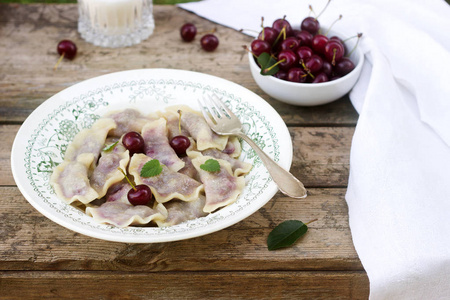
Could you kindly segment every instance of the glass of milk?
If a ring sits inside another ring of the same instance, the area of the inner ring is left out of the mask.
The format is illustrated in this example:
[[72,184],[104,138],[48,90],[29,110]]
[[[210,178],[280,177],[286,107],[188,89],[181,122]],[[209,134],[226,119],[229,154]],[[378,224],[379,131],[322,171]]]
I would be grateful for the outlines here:
[[152,0],[78,0],[79,17],[78,26],[78,31],[85,40],[98,46],[114,48],[130,46],[139,43],[147,38],[152,34],[154,29],[153,8],[153,4]]

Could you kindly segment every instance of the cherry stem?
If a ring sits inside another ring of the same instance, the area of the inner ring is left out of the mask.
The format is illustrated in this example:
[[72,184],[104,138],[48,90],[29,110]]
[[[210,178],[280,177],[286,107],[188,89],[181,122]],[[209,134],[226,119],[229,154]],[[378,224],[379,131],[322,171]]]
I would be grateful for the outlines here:
[[241,47],[245,48],[243,49],[250,53],[252,53],[252,54],[257,60],[258,57],[249,49],[247,45],[244,45]]
[[301,63],[301,64],[304,69],[307,73],[307,75],[310,75],[314,80],[315,76],[310,72],[310,70],[305,64],[302,58]]
[[282,36],[283,36],[283,40],[286,39],[286,26],[283,26],[283,27],[276,39],[273,44],[272,47],[277,44],[277,43],[281,37]]
[[[356,37],[357,37],[357,41],[354,47],[353,48],[347,56],[348,57],[354,52],[358,45],[361,37],[362,37],[363,34],[362,33],[358,33]],[[349,39],[344,40],[346,41]]]
[[216,32],[217,28],[216,27],[212,29],[212,30],[200,32],[199,34],[201,35],[208,34],[214,34]]
[[304,224],[307,225],[308,225],[316,221],[318,221],[317,217],[316,219],[314,219]]
[[[314,16],[318,16],[317,15],[313,9],[312,5],[309,5],[310,13],[312,12],[314,15]],[[317,19],[317,18],[318,17],[314,18]]]
[[274,68],[274,67],[283,62],[287,60],[285,58],[281,60],[276,62],[276,63],[271,66],[270,67],[263,70],[264,73],[268,72]]
[[338,19],[335,20],[330,26],[325,34],[325,36],[327,36],[329,32],[336,22],[342,19],[342,15],[339,15]]
[[335,48],[334,47],[333,52],[332,65],[335,66],[335,60],[337,49]]
[[325,10],[328,6],[331,1],[332,0],[328,0],[327,4],[325,6],[319,14],[315,19],[317,20]]
[[130,184],[134,191],[136,191],[137,190],[133,183],[131,182],[125,172],[119,167],[117,168],[125,177],[125,178],[129,184]]
[[180,135],[182,135],[181,126],[181,116],[182,112],[183,111],[179,110],[176,112],[179,114],[178,123],[178,127]]
[[242,32],[246,31],[250,32],[259,33],[258,31],[251,29],[239,29],[238,32]]
[[65,56],[65,52],[64,51],[58,60],[54,67],[54,70],[56,70],[58,66],[64,57]]

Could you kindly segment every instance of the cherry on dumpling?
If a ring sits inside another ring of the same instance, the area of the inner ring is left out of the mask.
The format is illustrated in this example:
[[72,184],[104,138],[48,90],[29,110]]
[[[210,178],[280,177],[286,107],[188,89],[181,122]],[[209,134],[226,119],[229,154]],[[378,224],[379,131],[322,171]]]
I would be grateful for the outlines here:
[[124,135],[122,139],[122,143],[127,150],[129,150],[130,156],[136,153],[144,153],[145,143],[143,138],[139,133],[135,132],[128,132],[128,133]]

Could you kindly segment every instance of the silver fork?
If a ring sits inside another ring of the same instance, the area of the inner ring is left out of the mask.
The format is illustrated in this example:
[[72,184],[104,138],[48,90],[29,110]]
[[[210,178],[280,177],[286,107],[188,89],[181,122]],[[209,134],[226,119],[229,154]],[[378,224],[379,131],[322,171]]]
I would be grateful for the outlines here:
[[255,142],[242,132],[242,125],[240,121],[230,109],[214,94],[211,96],[203,97],[203,102],[199,100],[199,102],[204,118],[214,132],[220,135],[234,135],[239,137],[246,141],[255,151],[263,162],[272,178],[277,185],[281,192],[290,197],[295,198],[304,198],[308,195],[303,184],[289,172],[283,168],[266,154]]

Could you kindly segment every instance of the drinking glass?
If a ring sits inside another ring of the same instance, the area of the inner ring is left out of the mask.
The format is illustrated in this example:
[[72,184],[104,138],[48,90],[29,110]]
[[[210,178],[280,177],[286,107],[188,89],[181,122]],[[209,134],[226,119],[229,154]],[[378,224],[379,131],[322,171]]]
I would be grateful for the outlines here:
[[130,46],[139,43],[147,38],[152,34],[154,29],[153,6],[152,0],[78,0],[79,17],[78,24],[78,30],[82,38],[91,43],[98,46],[114,48]]

